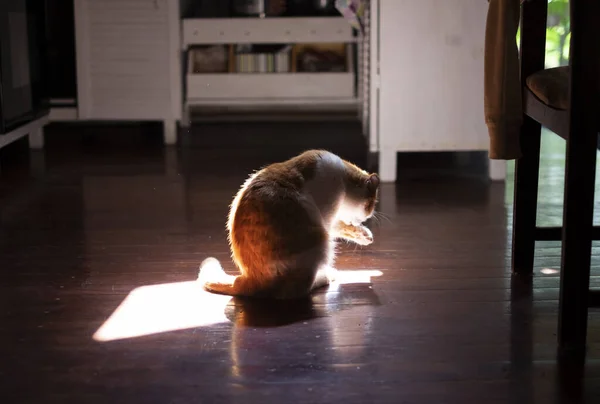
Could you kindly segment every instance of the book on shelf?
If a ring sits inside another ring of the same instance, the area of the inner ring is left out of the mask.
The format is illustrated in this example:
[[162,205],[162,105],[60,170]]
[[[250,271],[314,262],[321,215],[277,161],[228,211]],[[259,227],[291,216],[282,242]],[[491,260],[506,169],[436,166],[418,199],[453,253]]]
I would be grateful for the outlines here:
[[285,73],[290,71],[290,66],[289,55],[279,53],[275,54],[259,53],[254,54],[236,54],[236,73]]
[[286,73],[291,71],[290,55],[291,47],[286,47],[281,50],[276,52],[245,52],[236,54],[235,72],[240,73]]

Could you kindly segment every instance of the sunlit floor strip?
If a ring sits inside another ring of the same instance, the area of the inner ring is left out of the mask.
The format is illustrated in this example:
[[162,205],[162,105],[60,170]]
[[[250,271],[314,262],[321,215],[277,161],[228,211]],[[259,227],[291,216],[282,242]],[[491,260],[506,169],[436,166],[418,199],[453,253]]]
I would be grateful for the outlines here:
[[134,289],[125,299],[93,336],[96,341],[107,341],[130,338],[209,325],[228,321],[224,313],[224,309],[231,297],[213,294],[204,291],[196,281],[189,281],[145,286]]
[[[197,281],[171,283],[143,286],[135,289],[130,293],[93,336],[94,340],[104,342],[132,338],[173,331],[207,326],[231,321],[225,316],[225,309],[232,297],[214,294],[204,291]],[[381,276],[383,272],[376,270],[339,270],[336,282],[329,286],[329,291],[336,291],[341,284],[350,284],[371,283],[371,277]]]

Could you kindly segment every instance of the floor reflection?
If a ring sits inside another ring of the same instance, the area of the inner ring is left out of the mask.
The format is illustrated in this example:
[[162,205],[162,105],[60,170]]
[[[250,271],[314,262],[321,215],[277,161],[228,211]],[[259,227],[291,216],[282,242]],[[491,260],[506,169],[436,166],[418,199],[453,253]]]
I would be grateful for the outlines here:
[[[275,302],[267,300],[234,299],[226,306],[226,316],[235,325],[231,332],[230,354],[231,362],[230,376],[237,381],[246,383],[256,381],[267,383],[314,381],[316,371],[336,371],[348,368],[357,370],[367,361],[365,355],[373,345],[370,337],[373,312],[381,303],[369,277],[382,275],[380,271],[349,270],[339,272],[337,281],[328,288],[314,294],[310,298],[295,301]],[[265,327],[283,327],[274,332],[265,331]],[[297,345],[298,339],[304,340],[304,344]],[[289,353],[289,349],[305,351]],[[312,320],[310,329],[305,325]]]

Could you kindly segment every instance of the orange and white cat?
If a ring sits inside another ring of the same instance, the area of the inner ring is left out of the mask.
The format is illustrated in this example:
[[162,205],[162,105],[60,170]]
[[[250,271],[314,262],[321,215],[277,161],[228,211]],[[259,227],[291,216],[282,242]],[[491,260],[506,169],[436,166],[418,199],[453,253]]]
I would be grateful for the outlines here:
[[232,202],[227,227],[232,258],[240,272],[239,276],[226,275],[217,259],[211,257],[204,260],[200,267],[198,280],[206,290],[214,293],[238,296],[289,299],[304,297],[316,289],[328,285],[334,278],[335,239],[344,239],[362,245],[372,244],[373,239],[372,232],[362,224],[373,215],[378,194],[379,178],[376,174],[370,174],[330,152],[321,150],[310,150],[286,161],[269,165],[250,176],[243,185]]

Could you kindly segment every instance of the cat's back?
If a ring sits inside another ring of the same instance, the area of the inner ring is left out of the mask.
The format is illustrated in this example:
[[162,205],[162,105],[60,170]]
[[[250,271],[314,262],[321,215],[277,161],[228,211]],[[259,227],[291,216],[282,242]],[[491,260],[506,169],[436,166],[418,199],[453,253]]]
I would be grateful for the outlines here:
[[306,210],[319,210],[319,218],[324,214],[329,217],[329,211],[334,210],[343,192],[343,183],[342,178],[343,162],[337,155],[323,150],[309,150],[284,162],[271,164],[251,176],[241,188],[232,206],[231,222],[238,216],[247,216],[277,219],[288,221],[308,220],[307,215],[314,216],[314,212],[306,212]]
[[323,219],[313,199],[306,193],[306,188],[311,181],[320,176],[319,165],[320,153],[308,152],[287,161],[270,165],[251,176],[238,193],[232,204],[228,225],[234,260],[241,266],[247,268],[256,266],[267,268],[269,262],[282,262],[315,249],[324,251],[328,236],[323,225]]
[[263,189],[271,192],[267,196],[273,195],[292,194],[301,200],[307,200],[314,204],[323,213],[333,209],[344,192],[343,187],[344,164],[342,159],[333,153],[323,150],[309,150],[287,161],[267,167],[261,175],[257,176],[254,189]]
[[324,191],[330,191],[334,188],[339,188],[344,167],[342,159],[333,153],[323,150],[309,150],[286,161],[272,164],[259,171],[249,178],[243,189],[247,195],[262,198],[270,198],[284,194],[294,194],[298,195],[316,191],[316,185],[322,186]]

